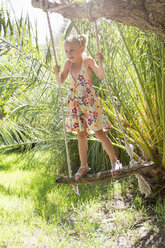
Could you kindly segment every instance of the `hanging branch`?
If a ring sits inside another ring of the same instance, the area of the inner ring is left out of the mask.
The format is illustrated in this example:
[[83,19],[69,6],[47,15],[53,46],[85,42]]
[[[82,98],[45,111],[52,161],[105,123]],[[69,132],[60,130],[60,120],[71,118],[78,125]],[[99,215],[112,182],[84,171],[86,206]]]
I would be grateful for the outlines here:
[[[156,1],[148,0],[136,0],[132,1],[128,0],[94,0],[87,2],[69,1],[51,2],[48,0],[44,0],[47,6],[47,10],[51,12],[55,12],[61,14],[65,18],[86,18],[90,19],[91,17],[97,19],[102,17],[128,25],[137,27],[143,30],[147,30],[155,33],[161,36],[165,41],[165,4],[164,0],[154,0]],[[40,0],[31,0],[33,7],[38,8],[42,8],[40,5]]]
[[139,164],[135,167],[124,166],[123,168],[117,175],[113,176],[110,170],[97,173],[98,174],[88,174],[84,177],[80,179],[77,181],[75,181],[74,177],[68,178],[70,177],[60,177],[56,179],[56,183],[59,184],[69,184],[73,185],[82,184],[92,184],[109,181],[112,179],[117,179],[125,177],[132,175],[138,174],[149,170],[154,166],[154,162],[146,162],[148,163]]

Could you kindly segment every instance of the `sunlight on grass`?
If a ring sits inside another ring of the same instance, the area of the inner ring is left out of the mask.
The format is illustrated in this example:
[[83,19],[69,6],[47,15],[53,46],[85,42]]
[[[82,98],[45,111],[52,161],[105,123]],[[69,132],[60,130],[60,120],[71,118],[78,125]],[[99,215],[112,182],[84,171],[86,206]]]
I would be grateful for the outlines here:
[[9,168],[12,169],[12,168],[14,169],[16,163],[21,155],[16,153],[11,153],[13,154],[8,154],[6,157],[6,154],[1,154],[0,157],[0,170],[8,170]]
[[[14,154],[6,157],[3,154],[3,167],[0,171],[0,247],[23,248],[35,248],[39,247],[43,248],[47,247],[74,248],[78,247],[87,248],[118,248],[120,244],[126,242],[128,236],[132,242],[139,242],[141,236],[141,232],[146,233],[149,231],[159,229],[155,226],[151,225],[144,210],[141,196],[137,194],[129,204],[125,205],[125,196],[128,192],[128,180],[115,181],[94,185],[79,185],[80,195],[74,194],[72,187],[67,185],[60,186],[55,183],[56,176],[53,170],[46,170],[42,165],[38,166],[38,159],[33,160],[33,167],[29,166],[21,167],[24,160],[19,162],[16,167],[11,166],[12,161],[17,160],[19,154]],[[157,205],[157,214],[160,220],[161,217],[163,205]],[[142,226],[137,227],[140,222],[144,222]]]
[[1,178],[0,183],[0,191],[1,191],[7,194],[11,195],[24,196],[29,195],[31,190],[30,185],[32,179],[34,175],[34,173],[33,172],[25,171],[21,171],[17,169],[16,171],[6,171],[2,172],[1,170],[0,175]]
[[[34,204],[30,199],[20,198],[16,196],[12,195],[5,196],[2,194],[0,194],[0,206],[1,210],[0,212],[1,222],[3,218],[4,219],[6,224],[7,223],[13,222],[17,223],[27,222],[30,215],[30,222],[34,214]],[[22,216],[24,216],[23,218],[22,220]]]
[[77,234],[81,237],[85,236],[87,237],[93,233],[97,232],[99,230],[100,226],[100,214],[101,214],[100,210],[101,206],[101,202],[98,201],[99,199],[91,201],[80,205],[79,208],[75,209],[74,216],[74,217],[76,220],[74,226],[74,228]]
[[[132,212],[131,209],[126,209],[128,210],[122,210],[118,211],[120,210],[114,212],[112,216],[112,219],[114,219],[115,226],[116,228],[112,231],[116,234],[115,235],[118,233],[119,234],[123,234],[128,231],[132,229],[136,220],[138,217],[133,210]],[[139,213],[139,215],[140,217],[142,213]]]

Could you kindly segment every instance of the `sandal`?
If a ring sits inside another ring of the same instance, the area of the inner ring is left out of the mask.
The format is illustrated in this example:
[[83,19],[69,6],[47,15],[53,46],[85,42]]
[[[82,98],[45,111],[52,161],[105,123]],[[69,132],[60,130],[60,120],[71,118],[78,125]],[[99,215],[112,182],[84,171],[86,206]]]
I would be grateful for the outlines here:
[[[112,167],[111,172],[114,177],[116,175],[120,172],[118,171],[122,169],[122,165],[119,160],[116,160],[112,165]],[[114,172],[115,172],[115,173],[114,174]]]
[[[92,169],[88,167],[88,165],[85,166],[80,166],[80,167],[76,174],[75,175],[75,181],[77,181],[81,178]],[[83,172],[81,172],[82,169]]]

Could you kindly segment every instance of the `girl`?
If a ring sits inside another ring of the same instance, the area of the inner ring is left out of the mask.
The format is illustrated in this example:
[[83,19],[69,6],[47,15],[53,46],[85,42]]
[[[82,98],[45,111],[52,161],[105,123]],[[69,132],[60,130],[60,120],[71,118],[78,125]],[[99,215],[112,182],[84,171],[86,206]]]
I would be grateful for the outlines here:
[[[90,170],[87,163],[87,152],[88,148],[87,139],[87,134],[92,131],[94,131],[96,136],[100,141],[108,154],[112,167],[112,175],[116,175],[122,167],[122,165],[117,159],[111,142],[108,136],[104,132],[103,130],[110,130],[110,125],[108,119],[105,113],[98,97],[95,91],[92,86],[92,70],[96,75],[97,77],[101,79],[104,77],[102,69],[101,64],[104,58],[101,52],[96,54],[98,61],[98,66],[95,62],[93,58],[83,56],[86,46],[86,37],[82,35],[68,38],[64,43],[65,52],[68,59],[65,64],[62,72],[60,75],[60,84],[64,83],[69,73],[71,75],[71,79],[70,92],[67,104],[66,128],[67,132],[76,132],[78,135],[78,146],[80,159],[81,163],[80,167],[78,171],[75,175],[75,180],[79,180],[83,176]],[[60,71],[60,66],[55,66],[54,70],[57,80],[57,77]]]

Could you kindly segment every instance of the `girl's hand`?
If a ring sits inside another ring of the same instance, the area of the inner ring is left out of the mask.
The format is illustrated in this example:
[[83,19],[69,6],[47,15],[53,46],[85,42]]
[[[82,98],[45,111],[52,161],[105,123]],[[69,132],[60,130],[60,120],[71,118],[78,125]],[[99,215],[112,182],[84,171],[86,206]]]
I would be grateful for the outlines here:
[[54,72],[57,76],[60,72],[60,68],[62,68],[58,65],[56,65],[53,69]]
[[99,53],[96,53],[97,60],[100,62],[102,62],[104,59],[104,57],[102,53],[101,52],[97,52]]

